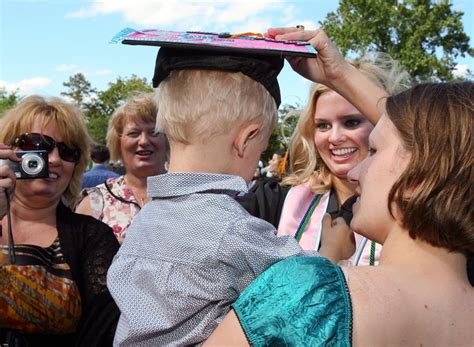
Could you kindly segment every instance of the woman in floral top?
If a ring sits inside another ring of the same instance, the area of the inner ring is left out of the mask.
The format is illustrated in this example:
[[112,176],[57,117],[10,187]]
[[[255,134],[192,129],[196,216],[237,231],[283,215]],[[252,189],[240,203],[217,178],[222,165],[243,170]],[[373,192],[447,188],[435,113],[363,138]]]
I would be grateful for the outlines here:
[[110,150],[112,160],[116,161],[121,160],[126,170],[126,175],[110,179],[94,188],[89,188],[83,191],[83,199],[78,206],[76,212],[90,215],[104,222],[113,228],[114,233],[120,243],[123,242],[127,229],[136,214],[147,201],[147,177],[164,173],[168,144],[164,134],[155,130],[155,126],[157,111],[157,106],[153,99],[153,94],[140,94],[132,97],[115,111],[110,120],[107,135],[107,144]]

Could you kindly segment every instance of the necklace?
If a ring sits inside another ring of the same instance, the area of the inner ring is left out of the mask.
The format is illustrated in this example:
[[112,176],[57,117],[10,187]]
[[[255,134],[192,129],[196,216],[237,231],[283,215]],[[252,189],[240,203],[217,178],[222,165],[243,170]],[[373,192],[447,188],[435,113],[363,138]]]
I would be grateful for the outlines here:
[[137,201],[140,207],[143,207],[146,202],[147,202],[147,197],[145,193],[145,196],[138,194],[138,192],[129,184],[126,176],[124,176],[124,182],[126,186],[130,189],[134,197]]

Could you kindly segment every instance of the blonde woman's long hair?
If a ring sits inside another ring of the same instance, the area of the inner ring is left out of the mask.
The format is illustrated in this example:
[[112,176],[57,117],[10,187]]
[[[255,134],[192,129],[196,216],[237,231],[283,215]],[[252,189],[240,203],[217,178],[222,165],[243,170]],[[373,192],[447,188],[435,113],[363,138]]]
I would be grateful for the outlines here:
[[[314,118],[318,98],[325,93],[333,91],[324,85],[316,83],[313,83],[310,90],[309,101],[298,120],[296,127],[289,146],[290,168],[290,174],[282,180],[282,184],[287,185],[297,185],[309,182],[311,189],[314,193],[321,193],[329,191],[333,185],[333,175],[322,159],[317,150],[314,143],[314,128],[315,130]],[[385,54],[378,53],[373,55],[364,57],[357,61],[353,61],[350,63],[367,76],[380,87],[382,87],[390,95],[400,92],[407,88],[408,74],[398,63]]]

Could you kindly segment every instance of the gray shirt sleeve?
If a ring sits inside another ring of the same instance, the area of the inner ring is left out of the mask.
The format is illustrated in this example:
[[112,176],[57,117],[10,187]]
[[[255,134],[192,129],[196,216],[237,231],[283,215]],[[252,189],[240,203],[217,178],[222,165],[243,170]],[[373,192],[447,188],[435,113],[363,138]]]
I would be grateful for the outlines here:
[[238,295],[261,273],[275,263],[281,260],[292,256],[303,255],[317,255],[317,253],[304,251],[293,237],[288,236],[278,237],[275,235],[276,231],[272,225],[258,218],[252,217],[239,220],[229,227],[223,238],[219,252],[218,257],[223,266],[227,266],[230,269],[223,274],[229,277],[224,280]]

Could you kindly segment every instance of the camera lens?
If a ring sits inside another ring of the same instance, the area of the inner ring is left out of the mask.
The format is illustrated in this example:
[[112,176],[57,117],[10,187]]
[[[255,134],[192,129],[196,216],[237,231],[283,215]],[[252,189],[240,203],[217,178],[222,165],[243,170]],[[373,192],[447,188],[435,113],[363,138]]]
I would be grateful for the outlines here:
[[33,153],[25,154],[22,158],[21,165],[24,172],[29,175],[32,176],[38,175],[43,169],[44,165],[44,161],[42,157],[37,154]]

